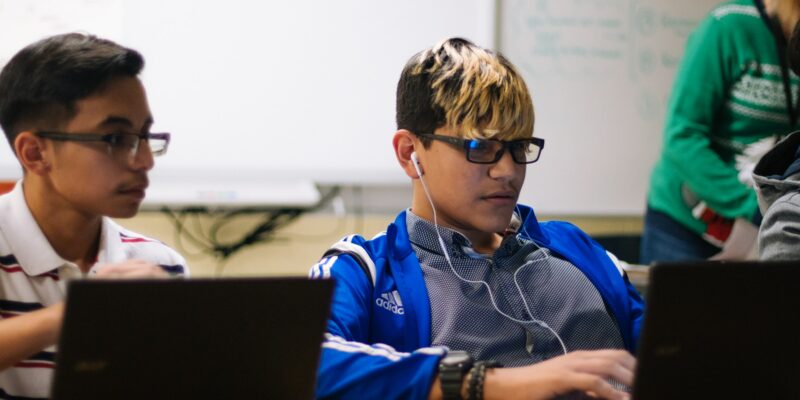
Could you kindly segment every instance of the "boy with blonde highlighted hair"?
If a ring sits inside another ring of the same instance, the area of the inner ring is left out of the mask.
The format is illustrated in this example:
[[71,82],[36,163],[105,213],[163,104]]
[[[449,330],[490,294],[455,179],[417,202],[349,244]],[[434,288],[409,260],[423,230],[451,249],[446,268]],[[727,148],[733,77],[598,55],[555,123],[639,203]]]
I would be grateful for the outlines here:
[[613,257],[576,227],[564,222],[538,222],[531,208],[517,204],[527,165],[538,161],[545,140],[533,137],[534,114],[532,100],[523,79],[507,59],[461,38],[448,39],[412,57],[402,72],[397,91],[397,126],[393,144],[399,164],[413,182],[412,208],[402,211],[386,231],[369,240],[352,234],[334,245],[310,271],[311,278],[335,278],[337,285],[318,377],[318,398],[512,399],[547,398],[577,392],[603,398],[626,398],[625,387],[632,385],[633,357],[642,317],[642,301]]

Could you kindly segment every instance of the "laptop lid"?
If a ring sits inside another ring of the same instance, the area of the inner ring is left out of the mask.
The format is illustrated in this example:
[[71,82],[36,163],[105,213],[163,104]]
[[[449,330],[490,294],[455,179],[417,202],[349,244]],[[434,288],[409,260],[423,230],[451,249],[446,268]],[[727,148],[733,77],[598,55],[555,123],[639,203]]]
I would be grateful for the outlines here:
[[691,263],[655,265],[650,273],[644,324],[639,347],[633,399],[717,398],[800,398],[800,355],[797,329],[800,318],[800,263],[716,262]]
[[333,281],[296,278],[254,278],[246,279],[139,280],[135,281],[85,280],[70,282],[64,322],[59,343],[52,395],[53,399],[111,399],[248,398],[313,398],[316,371],[333,288]]

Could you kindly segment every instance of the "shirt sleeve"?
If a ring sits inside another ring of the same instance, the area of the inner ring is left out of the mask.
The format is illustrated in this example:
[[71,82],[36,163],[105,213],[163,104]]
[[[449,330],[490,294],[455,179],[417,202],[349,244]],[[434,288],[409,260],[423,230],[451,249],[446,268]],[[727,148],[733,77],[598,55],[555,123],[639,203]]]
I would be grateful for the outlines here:
[[759,235],[759,244],[760,260],[770,261],[791,260],[800,259],[800,212],[800,193],[790,193],[777,201],[769,207],[764,216]]
[[385,344],[372,342],[371,337],[371,325],[372,283],[351,255],[338,255],[324,258],[310,269],[311,279],[332,279],[336,281],[333,300],[318,371],[316,395],[320,399],[335,398],[427,399],[437,371],[439,359],[444,355],[446,349],[437,347],[417,349],[411,352],[399,351]]
[[672,89],[665,130],[664,155],[676,168],[679,175],[692,191],[712,209],[724,217],[751,219],[757,208],[757,199],[754,191],[740,182],[736,168],[722,160],[712,148],[711,138],[715,116],[724,105],[736,68],[731,51],[730,35],[725,34],[724,27],[714,17],[708,17],[689,38],[681,64]]
[[159,243],[163,248],[165,254],[159,259],[158,264],[161,268],[171,276],[178,277],[189,278],[191,274],[189,267],[184,257],[178,252],[164,244]]

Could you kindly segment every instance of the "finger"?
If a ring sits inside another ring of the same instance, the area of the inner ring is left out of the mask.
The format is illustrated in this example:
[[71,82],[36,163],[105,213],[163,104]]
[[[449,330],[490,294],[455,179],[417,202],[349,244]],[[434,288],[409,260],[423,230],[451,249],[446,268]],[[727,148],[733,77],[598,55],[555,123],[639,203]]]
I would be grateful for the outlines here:
[[629,365],[631,368],[635,363],[635,359],[628,351],[619,349],[603,349],[601,350],[584,350],[571,352],[569,355],[575,355],[582,359],[595,358],[607,358],[614,359]]
[[166,272],[161,268],[157,266],[152,265],[133,269],[129,269],[121,273],[122,276],[127,278],[148,277],[164,277],[168,276]]
[[575,354],[577,359],[583,361],[600,359],[605,360],[612,360],[630,370],[634,370],[636,365],[636,359],[628,352],[624,350],[595,350],[593,351],[580,351],[569,354]]
[[627,368],[631,370],[635,370],[636,366],[636,359],[633,355],[626,351],[621,351],[622,354],[619,354],[617,360]]
[[574,383],[576,384],[576,388],[588,394],[590,394],[598,398],[617,400],[626,400],[630,397],[628,393],[617,389],[604,379],[596,375],[588,374],[579,374],[575,378]]
[[[604,398],[595,393],[590,391],[585,393],[589,398]],[[624,393],[622,398],[626,400],[629,400],[631,396],[630,397],[630,393]]]
[[168,275],[161,267],[148,263],[143,263],[139,265],[112,265],[101,268],[98,269],[96,277],[101,278],[141,278],[154,277],[158,278],[163,277],[167,277]]
[[152,263],[146,261],[140,260],[133,260],[128,262],[117,264],[110,264],[98,267],[98,274],[100,271],[115,272],[125,272],[150,267],[156,267],[156,265]]
[[102,279],[107,278],[112,278],[117,275],[119,274],[118,270],[114,268],[98,268],[92,276],[90,277]]
[[616,380],[627,386],[632,386],[633,383],[634,371],[616,360],[612,359],[607,359],[597,358],[595,359],[583,360],[581,364],[576,366],[576,371],[578,371]]

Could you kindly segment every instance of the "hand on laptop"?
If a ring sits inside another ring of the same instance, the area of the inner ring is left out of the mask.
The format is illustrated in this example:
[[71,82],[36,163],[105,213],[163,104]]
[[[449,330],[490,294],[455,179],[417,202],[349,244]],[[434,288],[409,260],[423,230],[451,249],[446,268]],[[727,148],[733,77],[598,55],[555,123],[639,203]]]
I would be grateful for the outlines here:
[[130,260],[121,263],[105,265],[97,268],[96,273],[93,277],[97,278],[114,279],[158,278],[166,278],[170,276],[163,268],[153,263],[141,260]]
[[529,366],[513,368],[500,368],[487,371],[484,398],[491,399],[499,398],[506,399],[546,399],[576,391],[585,393],[592,397],[608,399],[629,399],[630,395],[613,387],[607,380],[612,379],[629,387],[633,385],[633,373],[636,361],[631,354],[623,350],[599,350],[595,351],[577,351]]

